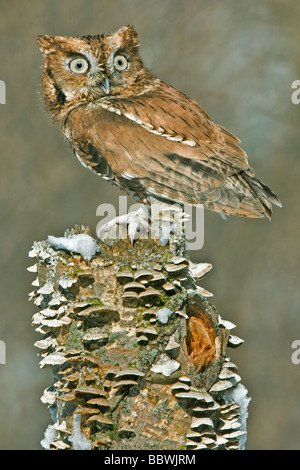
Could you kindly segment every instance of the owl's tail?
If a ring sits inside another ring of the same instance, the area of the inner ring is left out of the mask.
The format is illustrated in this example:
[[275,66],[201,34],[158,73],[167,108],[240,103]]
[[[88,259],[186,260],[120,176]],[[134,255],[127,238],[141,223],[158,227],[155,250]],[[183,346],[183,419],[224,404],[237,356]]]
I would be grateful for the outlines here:
[[148,178],[143,178],[143,184],[150,195],[172,202],[185,203],[196,206],[201,205],[210,210],[224,214],[250,218],[271,218],[273,204],[281,207],[281,202],[271,190],[254,176],[254,172],[251,167],[232,173],[233,167],[226,164],[222,166],[220,161],[214,163],[211,158],[209,162],[201,161],[176,154],[166,154],[167,160],[152,158],[149,166],[152,170]]
[[265,214],[270,220],[272,212],[272,204],[282,208],[282,203],[272,190],[267,186],[256,178],[251,176],[244,172],[240,172],[243,173],[243,177],[250,187],[254,194],[261,204],[265,211]]
[[209,208],[223,213],[228,214],[251,218],[260,218],[265,217],[271,220],[272,210],[272,204],[282,207],[281,202],[271,189],[252,175],[246,171],[242,171],[237,174],[233,175],[227,179],[227,184],[223,190],[225,189],[227,200],[226,205],[222,203],[222,197],[218,202],[222,204],[211,208],[210,204],[205,204]]

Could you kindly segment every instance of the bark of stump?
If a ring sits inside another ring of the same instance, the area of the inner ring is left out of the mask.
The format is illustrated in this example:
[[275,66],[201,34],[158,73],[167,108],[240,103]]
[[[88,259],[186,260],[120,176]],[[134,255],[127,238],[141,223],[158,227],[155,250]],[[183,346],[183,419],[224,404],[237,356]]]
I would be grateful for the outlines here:
[[236,347],[244,341],[229,333],[234,324],[222,320],[215,307],[206,300],[209,293],[195,284],[209,269],[209,265],[194,265],[189,261],[182,242],[165,247],[160,246],[154,239],[136,241],[132,247],[127,240],[99,242],[99,252],[88,262],[81,255],[62,250],[55,250],[48,241],[35,242],[29,256],[37,258],[37,263],[28,269],[38,274],[33,284],[35,289],[29,296],[41,310],[33,316],[33,324],[42,336],[35,344],[40,350],[40,368],[52,367],[55,383],[45,390],[41,400],[48,405],[54,424],[48,426],[41,444],[46,449],[89,449],[158,450],[242,449],[246,442],[247,391],[241,383],[236,366],[227,355],[226,346]]

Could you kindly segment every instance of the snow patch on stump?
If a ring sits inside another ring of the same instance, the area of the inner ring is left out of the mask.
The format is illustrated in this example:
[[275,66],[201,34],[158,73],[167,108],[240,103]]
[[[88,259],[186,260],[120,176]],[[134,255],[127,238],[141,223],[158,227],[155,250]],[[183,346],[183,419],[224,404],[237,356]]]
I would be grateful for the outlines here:
[[82,255],[82,257],[88,261],[95,255],[99,248],[97,241],[87,234],[83,233],[81,234],[73,234],[63,237],[48,236],[48,240],[51,244],[56,250],[63,249],[72,252],[78,253]]

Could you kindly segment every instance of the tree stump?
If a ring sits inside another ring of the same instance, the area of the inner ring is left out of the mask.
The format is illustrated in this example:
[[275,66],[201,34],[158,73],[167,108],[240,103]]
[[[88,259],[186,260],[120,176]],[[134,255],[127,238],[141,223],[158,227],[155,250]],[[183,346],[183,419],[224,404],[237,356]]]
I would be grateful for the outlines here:
[[[36,264],[27,269],[37,273],[31,298],[40,311],[33,315],[32,323],[42,336],[35,344],[40,350],[40,368],[52,367],[54,382],[45,390],[41,399],[49,408],[54,424],[49,425],[41,444],[46,449],[180,450],[223,449],[241,449],[245,447],[248,397],[236,367],[227,354],[227,347],[236,347],[244,341],[230,333],[235,325],[222,319],[216,309],[207,299],[211,294],[196,284],[212,267],[206,263],[194,264],[189,260],[183,242],[163,246],[153,239],[142,239],[131,245],[128,240],[103,241],[98,243],[98,251],[89,259],[64,249],[55,249],[49,241],[35,242],[29,255],[37,258]],[[87,230],[77,228],[65,235],[74,237]]]

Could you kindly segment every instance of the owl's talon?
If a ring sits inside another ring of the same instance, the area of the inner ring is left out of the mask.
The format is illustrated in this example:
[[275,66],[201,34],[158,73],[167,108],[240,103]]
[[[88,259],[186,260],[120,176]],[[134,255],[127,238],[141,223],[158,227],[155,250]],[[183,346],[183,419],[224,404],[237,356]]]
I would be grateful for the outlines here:
[[[137,210],[121,216],[116,217],[110,221],[100,227],[97,234],[99,238],[110,238],[111,235],[113,238],[118,236],[116,231],[112,234],[107,233],[114,229],[119,225],[127,227],[127,235],[130,241],[131,245],[141,236],[148,235],[150,228],[148,217],[148,213],[147,208],[143,206]],[[120,238],[124,238],[122,235]]]

